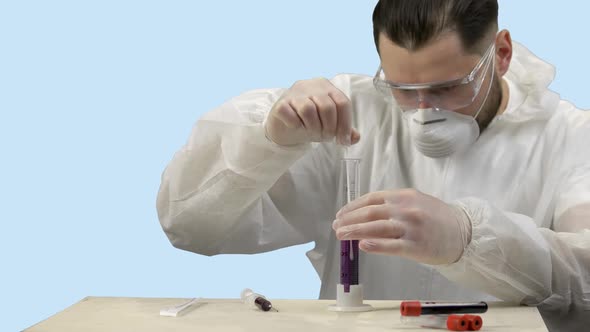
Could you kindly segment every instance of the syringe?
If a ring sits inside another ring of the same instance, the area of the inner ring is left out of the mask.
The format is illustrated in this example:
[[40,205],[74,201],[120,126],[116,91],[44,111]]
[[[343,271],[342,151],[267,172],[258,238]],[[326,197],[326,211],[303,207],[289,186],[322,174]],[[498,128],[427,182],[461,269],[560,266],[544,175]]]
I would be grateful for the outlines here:
[[254,293],[251,289],[247,288],[241,292],[241,299],[249,306],[253,308],[262,310],[263,311],[268,311],[273,310],[278,312],[278,310],[274,309],[270,301],[265,298],[262,294]]

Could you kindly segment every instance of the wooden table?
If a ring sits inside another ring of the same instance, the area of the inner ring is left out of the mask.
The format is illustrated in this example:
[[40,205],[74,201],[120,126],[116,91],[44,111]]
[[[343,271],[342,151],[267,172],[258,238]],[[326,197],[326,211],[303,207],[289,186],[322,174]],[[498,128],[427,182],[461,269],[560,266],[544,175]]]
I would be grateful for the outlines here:
[[[404,324],[400,320],[399,301],[364,301],[374,307],[375,311],[360,313],[340,313],[328,311],[327,306],[335,302],[324,300],[272,300],[274,306],[280,312],[264,312],[252,309],[236,299],[219,299],[203,300],[207,303],[198,303],[185,310],[177,317],[160,316],[160,308],[186,303],[187,299],[142,298],[88,297],[61,312],[25,330],[27,332],[94,332],[143,331],[141,332],[164,331],[182,332],[187,331],[254,331],[258,332],[271,331],[296,331],[300,332],[325,331],[442,331]],[[536,308],[509,305],[500,303],[490,303],[490,308],[487,313],[481,314],[484,322],[481,331],[527,332],[547,330]]]

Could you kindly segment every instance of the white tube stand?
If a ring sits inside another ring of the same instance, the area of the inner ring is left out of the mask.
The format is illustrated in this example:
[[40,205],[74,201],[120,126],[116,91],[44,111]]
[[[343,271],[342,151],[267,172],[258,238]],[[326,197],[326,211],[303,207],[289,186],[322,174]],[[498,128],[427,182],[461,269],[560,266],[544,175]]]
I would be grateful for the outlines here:
[[374,310],[372,306],[363,303],[363,290],[362,285],[350,285],[350,292],[346,293],[344,290],[344,285],[338,283],[337,288],[337,295],[336,304],[330,305],[327,309],[331,311],[342,312],[362,312]]

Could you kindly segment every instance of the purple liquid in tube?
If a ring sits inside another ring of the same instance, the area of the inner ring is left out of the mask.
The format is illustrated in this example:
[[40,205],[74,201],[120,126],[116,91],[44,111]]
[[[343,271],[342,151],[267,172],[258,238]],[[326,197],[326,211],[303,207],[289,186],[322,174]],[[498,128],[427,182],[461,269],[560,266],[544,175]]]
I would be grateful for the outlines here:
[[344,286],[344,290],[347,294],[350,290],[350,285],[359,285],[358,270],[359,263],[358,254],[359,256],[358,240],[347,240],[345,241],[341,241],[341,263],[340,267],[341,273],[340,283]]
[[[358,240],[341,240],[340,275],[340,282],[344,287],[344,292],[350,292],[350,285],[359,285],[359,276],[358,272],[359,268],[359,255]],[[341,171],[344,190],[343,192],[344,198],[344,205],[356,199],[359,191],[359,159],[343,159],[341,165]]]

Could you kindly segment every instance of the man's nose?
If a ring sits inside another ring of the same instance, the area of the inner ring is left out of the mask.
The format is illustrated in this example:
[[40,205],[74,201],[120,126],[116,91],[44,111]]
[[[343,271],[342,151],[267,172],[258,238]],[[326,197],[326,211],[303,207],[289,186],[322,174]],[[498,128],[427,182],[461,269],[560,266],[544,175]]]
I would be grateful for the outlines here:
[[432,104],[430,102],[427,97],[427,94],[423,91],[419,91],[421,90],[417,91],[418,103],[418,108],[421,109],[427,109],[432,108]]

